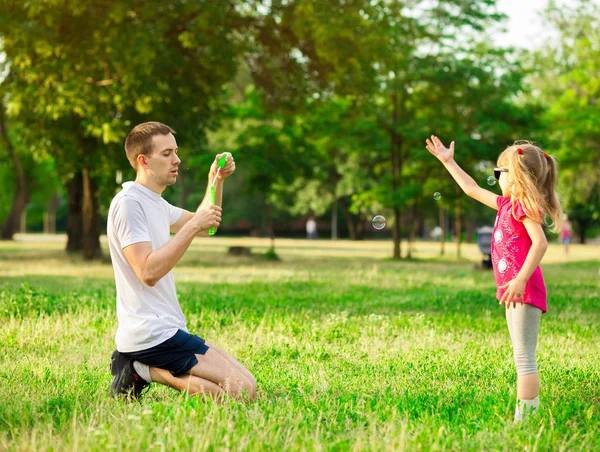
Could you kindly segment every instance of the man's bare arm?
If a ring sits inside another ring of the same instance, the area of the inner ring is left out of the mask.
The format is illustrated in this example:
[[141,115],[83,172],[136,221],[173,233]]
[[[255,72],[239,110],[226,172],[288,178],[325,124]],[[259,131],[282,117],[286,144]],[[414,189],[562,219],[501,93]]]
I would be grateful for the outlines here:
[[221,219],[221,207],[212,205],[208,210],[201,209],[193,215],[193,219],[182,226],[166,245],[153,251],[151,242],[140,242],[123,248],[124,255],[138,277],[143,283],[149,286],[153,286],[169,272],[181,258],[190,245],[196,235],[202,232],[206,232],[210,228],[219,226]]

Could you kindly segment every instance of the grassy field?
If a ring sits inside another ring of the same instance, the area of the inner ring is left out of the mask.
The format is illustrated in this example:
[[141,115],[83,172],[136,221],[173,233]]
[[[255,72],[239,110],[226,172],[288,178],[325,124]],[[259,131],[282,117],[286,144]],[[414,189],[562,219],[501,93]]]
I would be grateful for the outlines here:
[[110,355],[113,349],[116,325],[114,280],[110,263],[87,264],[63,255],[64,238],[27,235],[14,242],[0,242],[0,450],[259,450],[600,450],[600,247],[574,246],[567,261],[558,245],[551,245],[543,267],[549,294],[549,313],[543,316],[538,351],[542,387],[540,415],[524,425],[513,426],[516,374],[502,307],[495,301],[493,275],[474,266],[480,256],[475,246],[465,245],[462,260],[453,259],[454,245],[448,243],[445,259],[436,258],[438,244],[416,243],[416,260],[396,262],[389,259],[391,243],[372,242],[277,240],[281,262],[270,262],[257,257],[230,258],[225,252],[228,245],[247,245],[256,253],[267,251],[268,240],[214,238],[197,241],[177,268],[178,293],[190,330],[217,344],[240,359],[258,378],[258,394],[256,402],[227,401],[219,404],[201,397],[189,398],[155,384],[140,402],[125,403],[108,398]]

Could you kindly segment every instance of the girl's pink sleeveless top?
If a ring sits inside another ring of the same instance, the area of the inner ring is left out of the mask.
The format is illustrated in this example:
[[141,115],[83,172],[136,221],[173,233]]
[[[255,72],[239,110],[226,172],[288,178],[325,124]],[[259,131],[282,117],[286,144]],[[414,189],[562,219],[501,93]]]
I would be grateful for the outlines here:
[[[491,254],[496,284],[498,288],[496,294],[498,300],[500,300],[506,289],[500,289],[499,287],[516,278],[524,263],[531,246],[532,242],[526,229],[522,222],[526,215],[519,201],[515,199],[515,215],[521,221],[517,221],[512,214],[512,204],[510,198],[499,196],[497,200],[498,210],[492,237]],[[540,267],[538,265],[526,285],[523,297],[523,302],[539,308],[545,313],[547,309],[546,298],[547,298],[545,285]]]

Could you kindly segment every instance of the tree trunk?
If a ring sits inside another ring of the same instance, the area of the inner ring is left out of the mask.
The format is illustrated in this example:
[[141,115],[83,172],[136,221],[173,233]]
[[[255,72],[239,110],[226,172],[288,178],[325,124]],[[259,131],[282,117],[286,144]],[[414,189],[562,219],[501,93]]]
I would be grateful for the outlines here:
[[440,235],[440,255],[444,257],[445,251],[445,237],[446,233],[445,222],[445,212],[443,207],[439,207],[439,220],[441,232]]
[[417,220],[418,224],[419,238],[422,239],[426,239],[427,235],[425,225],[425,219],[423,215],[418,215],[418,219]]
[[67,184],[68,204],[68,213],[67,230],[68,238],[66,252],[82,252],[84,259],[89,260],[102,258],[100,243],[100,222],[98,210],[97,187],[97,181],[91,173],[89,163],[97,147],[97,141],[92,138],[80,137],[80,145],[87,158],[81,162],[81,168]]
[[456,202],[456,216],[455,221],[456,241],[456,245],[457,259],[460,259],[461,255],[461,243],[462,221],[462,205],[460,195]]
[[356,235],[356,230],[355,225],[352,219],[350,214],[346,211],[345,212],[346,221],[348,228],[349,236],[350,240],[357,240]]
[[334,200],[332,208],[331,231],[331,240],[337,240],[338,238],[338,202],[337,198],[334,198]]
[[56,230],[56,212],[58,204],[58,196],[54,192],[46,204],[46,210],[44,214],[44,234],[54,234]]
[[274,228],[273,209],[271,204],[268,200],[266,201],[267,207],[267,220],[269,232],[270,240],[270,248],[269,252],[272,256],[276,256],[275,247],[275,233]]
[[67,182],[68,215],[67,222],[67,240],[66,251],[71,253],[83,251],[83,220],[82,211],[83,189],[83,180],[82,173],[78,171],[71,180]]
[[471,216],[466,222],[466,239],[468,243],[473,243],[475,240],[475,221]]
[[577,223],[579,227],[577,228],[579,233],[580,241],[581,245],[586,243],[586,228],[587,230],[586,220],[582,220],[584,221],[578,221]]
[[27,210],[25,209],[21,212],[20,223],[20,233],[26,233],[27,217]]
[[56,214],[60,203],[60,199],[57,193],[54,192],[47,205],[48,212],[48,216],[49,220],[48,219],[49,234],[56,234]]
[[412,204],[410,211],[410,216],[408,228],[409,234],[409,240],[407,257],[412,259],[413,255],[414,247],[417,225],[418,223],[416,218],[417,208],[416,204]]
[[356,241],[360,240],[364,240],[365,229],[364,224],[365,223],[364,218],[360,215],[353,215],[350,211],[349,197],[340,198],[340,199],[348,227],[350,239]]
[[100,244],[100,229],[98,209],[97,190],[97,183],[95,178],[90,175],[89,168],[83,168],[83,192],[82,209],[83,231],[83,251],[84,259],[88,260],[99,259],[103,258]]
[[358,219],[356,222],[355,236],[355,240],[359,241],[360,240],[364,240],[365,238],[365,222],[363,218],[359,216],[358,215]]
[[401,219],[401,215],[400,210],[397,206],[393,208],[394,216],[394,223],[392,228],[393,246],[393,258],[397,259],[401,259],[401,237],[400,233],[401,229],[400,227]]
[[[400,184],[400,174],[401,170],[400,159],[400,138],[395,130],[395,127],[398,120],[397,95],[394,91],[391,95],[392,99],[391,137],[390,144],[390,148],[392,168],[392,189],[395,194]],[[393,259],[401,259],[401,237],[400,233],[401,229],[401,216],[399,207],[394,205],[393,209],[394,213],[393,238],[394,245],[393,248]]]
[[14,235],[20,226],[22,213],[24,212],[29,201],[29,196],[26,177],[20,159],[8,136],[3,105],[0,105],[0,132],[6,144],[14,168],[16,180],[16,191],[12,201],[11,208],[4,224],[0,235],[3,240],[12,240]]
[[[329,182],[331,189],[333,197],[332,212],[331,225],[331,240],[338,240],[338,207],[339,201],[337,193],[337,189],[340,178],[341,180],[341,175],[337,171],[336,166],[332,163],[329,167]],[[337,153],[337,149],[334,154],[330,155],[330,158],[333,159]]]
[[351,240],[356,241],[364,240],[364,236],[365,230],[363,222],[359,218],[358,222],[355,217],[347,211],[345,213],[346,221],[347,221],[350,238]]
[[24,232],[21,222],[28,202],[27,188],[26,190],[15,193],[9,213],[2,229],[1,236],[1,240],[13,240],[14,235],[17,231]]

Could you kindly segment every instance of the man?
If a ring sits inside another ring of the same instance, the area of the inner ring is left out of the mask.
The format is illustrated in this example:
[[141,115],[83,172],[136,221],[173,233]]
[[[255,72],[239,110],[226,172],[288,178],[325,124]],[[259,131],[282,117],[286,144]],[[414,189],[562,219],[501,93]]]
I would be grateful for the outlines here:
[[116,335],[117,348],[111,358],[111,371],[113,378],[109,392],[112,397],[122,394],[136,398],[150,382],[157,382],[194,395],[205,393],[217,398],[225,395],[255,397],[256,379],[243,365],[221,349],[188,332],[185,318],[178,302],[172,269],[181,258],[196,236],[208,237],[208,229],[220,226],[223,180],[235,172],[235,161],[228,155],[225,167],[221,170],[215,186],[215,205],[210,204],[209,191],[217,169],[218,154],[209,172],[207,194],[195,213],[172,206],[160,196],[165,188],[176,183],[180,162],[174,132],[169,126],[156,122],[146,122],[135,127],[129,134],[124,145],[127,156],[137,174],[135,182],[126,182],[111,203],[108,216],[107,233],[117,290],[117,313],[119,325]]

